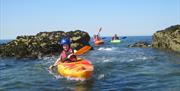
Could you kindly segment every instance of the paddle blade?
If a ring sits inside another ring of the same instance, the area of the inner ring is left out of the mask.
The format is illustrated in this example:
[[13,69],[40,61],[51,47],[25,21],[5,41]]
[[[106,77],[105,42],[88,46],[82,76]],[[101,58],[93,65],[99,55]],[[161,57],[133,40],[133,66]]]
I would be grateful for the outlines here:
[[102,26],[99,30],[99,33],[102,29]]
[[53,64],[52,66],[51,64],[49,68],[47,69],[52,71],[54,68]]
[[124,36],[126,37],[122,37],[121,39],[126,39],[128,37]]
[[81,55],[87,52],[91,49],[91,46],[84,46],[84,47],[80,49],[76,52],[75,51],[75,55]]

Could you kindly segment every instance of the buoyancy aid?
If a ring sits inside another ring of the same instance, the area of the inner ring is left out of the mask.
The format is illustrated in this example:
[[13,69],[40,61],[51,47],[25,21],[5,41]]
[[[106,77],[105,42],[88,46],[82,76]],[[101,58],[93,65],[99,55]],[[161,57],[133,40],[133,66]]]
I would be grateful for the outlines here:
[[62,59],[66,59],[64,60],[68,59],[68,57],[67,59],[68,55],[75,53],[74,52],[72,48],[69,48],[68,51],[63,50],[60,55]]

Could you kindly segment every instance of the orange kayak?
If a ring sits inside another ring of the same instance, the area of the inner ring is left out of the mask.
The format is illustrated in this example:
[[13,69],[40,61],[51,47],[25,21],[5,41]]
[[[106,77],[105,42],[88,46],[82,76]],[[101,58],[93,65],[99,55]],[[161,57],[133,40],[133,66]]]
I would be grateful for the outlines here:
[[97,40],[96,42],[95,40],[95,45],[99,45],[104,43],[104,41],[102,40]]
[[91,77],[93,72],[93,66],[91,62],[85,59],[80,58],[79,57],[77,62],[65,63],[60,63],[58,66],[58,73],[63,76],[66,77],[68,77],[77,78],[81,80],[85,80]]

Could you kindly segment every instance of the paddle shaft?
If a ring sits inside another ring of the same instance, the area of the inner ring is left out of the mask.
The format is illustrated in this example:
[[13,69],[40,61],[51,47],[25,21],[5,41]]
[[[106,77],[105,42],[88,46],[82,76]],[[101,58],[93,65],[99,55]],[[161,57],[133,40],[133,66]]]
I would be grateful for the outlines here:
[[101,31],[102,29],[102,27],[101,27],[98,32],[97,34],[98,36]]

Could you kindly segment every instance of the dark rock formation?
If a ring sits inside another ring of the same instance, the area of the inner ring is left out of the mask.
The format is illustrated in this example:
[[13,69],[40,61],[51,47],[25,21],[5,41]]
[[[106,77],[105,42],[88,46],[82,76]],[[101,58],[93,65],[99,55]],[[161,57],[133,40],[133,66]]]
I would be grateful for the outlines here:
[[136,44],[128,45],[128,47],[138,47],[147,48],[151,47],[151,44],[150,43],[139,41],[141,42],[134,43]]
[[77,50],[81,48],[85,45],[89,45],[90,37],[88,33],[78,30],[77,29],[74,33],[74,31],[66,32],[66,35],[69,36],[72,42],[71,46]]
[[172,26],[168,28],[166,28],[165,30],[157,31],[155,34],[154,32],[152,46],[155,48],[160,48],[171,49],[171,50],[180,52],[180,25],[174,25],[176,26]]
[[0,56],[4,57],[8,57],[25,58],[37,58],[42,56],[45,55],[62,51],[62,47],[60,47],[59,43],[58,45],[58,41],[63,38],[69,37],[72,42],[71,46],[75,49],[77,50],[86,45],[89,45],[90,37],[88,33],[83,31],[78,30],[74,31],[71,31],[66,33],[62,31],[46,32],[41,32],[39,33],[34,36],[17,36],[16,40],[14,40],[6,44],[1,44],[0,47]]

